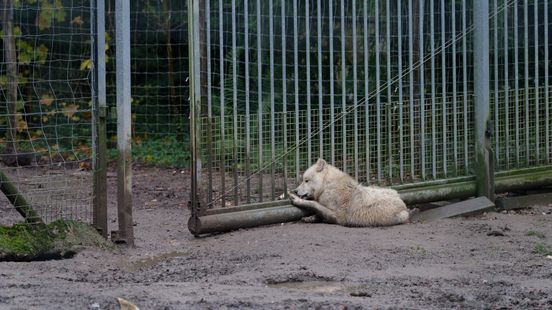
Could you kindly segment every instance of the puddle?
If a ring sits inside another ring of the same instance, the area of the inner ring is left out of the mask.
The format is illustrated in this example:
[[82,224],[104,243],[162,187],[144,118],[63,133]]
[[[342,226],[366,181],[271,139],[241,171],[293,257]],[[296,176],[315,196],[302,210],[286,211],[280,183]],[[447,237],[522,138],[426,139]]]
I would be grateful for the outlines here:
[[326,294],[341,293],[345,293],[351,296],[356,297],[370,297],[371,295],[364,286],[358,286],[347,284],[342,282],[334,281],[327,281],[320,280],[316,281],[310,281],[298,282],[294,281],[271,284],[267,284],[267,287],[283,289],[281,288],[290,289],[294,289]]
[[172,258],[185,256],[189,255],[189,252],[184,252],[175,251],[171,252],[164,253],[143,259],[125,264],[125,267],[128,271],[133,272],[146,268],[148,268],[160,263],[168,260]]

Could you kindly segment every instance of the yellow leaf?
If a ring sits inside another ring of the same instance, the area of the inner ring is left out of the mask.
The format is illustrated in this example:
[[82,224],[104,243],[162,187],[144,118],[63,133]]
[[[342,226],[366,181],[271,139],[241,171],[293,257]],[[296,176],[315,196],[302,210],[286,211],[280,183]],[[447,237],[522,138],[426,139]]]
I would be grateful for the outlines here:
[[80,70],[91,70],[93,65],[93,63],[91,59],[87,59],[83,61],[80,66]]
[[78,106],[74,104],[72,104],[65,106],[63,109],[63,113],[66,117],[71,118],[78,110]]
[[26,121],[22,119],[20,119],[17,121],[17,125],[16,128],[18,132],[23,132],[23,131],[28,129],[28,126]]
[[71,21],[71,25],[72,24],[82,25],[84,22],[81,16],[77,16]]
[[47,123],[49,119],[48,116],[44,115],[43,117],[42,115],[42,121],[43,123]]
[[53,103],[54,99],[52,98],[50,94],[43,94],[39,102],[44,105],[49,106]]

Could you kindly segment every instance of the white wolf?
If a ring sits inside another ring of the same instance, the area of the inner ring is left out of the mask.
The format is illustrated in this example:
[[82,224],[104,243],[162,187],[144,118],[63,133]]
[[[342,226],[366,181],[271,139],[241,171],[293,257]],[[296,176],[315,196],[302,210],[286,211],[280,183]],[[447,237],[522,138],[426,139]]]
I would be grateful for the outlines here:
[[292,205],[314,211],[315,215],[302,219],[306,222],[324,221],[324,222],[346,226],[386,226],[400,224],[408,222],[410,214],[405,204],[395,190],[373,186],[364,187],[350,176],[322,159],[319,160],[304,173],[302,183],[292,192],[288,192]]

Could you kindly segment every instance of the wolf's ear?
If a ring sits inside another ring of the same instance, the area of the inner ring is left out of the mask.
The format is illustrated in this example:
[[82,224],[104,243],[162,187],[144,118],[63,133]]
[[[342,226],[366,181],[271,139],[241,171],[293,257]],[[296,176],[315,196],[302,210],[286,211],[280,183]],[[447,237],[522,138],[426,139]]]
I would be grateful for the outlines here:
[[326,167],[327,164],[325,160],[321,158],[319,158],[316,163],[317,168],[316,171],[319,172],[323,171]]

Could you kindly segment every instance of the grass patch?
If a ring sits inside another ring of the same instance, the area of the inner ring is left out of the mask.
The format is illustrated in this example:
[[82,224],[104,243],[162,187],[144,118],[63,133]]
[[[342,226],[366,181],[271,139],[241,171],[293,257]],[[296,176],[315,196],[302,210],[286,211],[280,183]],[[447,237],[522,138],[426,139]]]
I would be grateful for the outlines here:
[[89,225],[81,222],[57,220],[49,224],[43,224],[31,225],[23,223],[19,223],[12,226],[0,226],[0,261],[27,261],[69,258],[85,247],[98,247],[104,249],[111,248],[111,244],[105,240]]
[[531,230],[526,233],[527,236],[534,236],[541,239],[545,239],[546,237],[543,232],[535,231]]
[[542,243],[537,243],[534,248],[533,251],[533,253],[545,256],[552,256],[552,247]]

